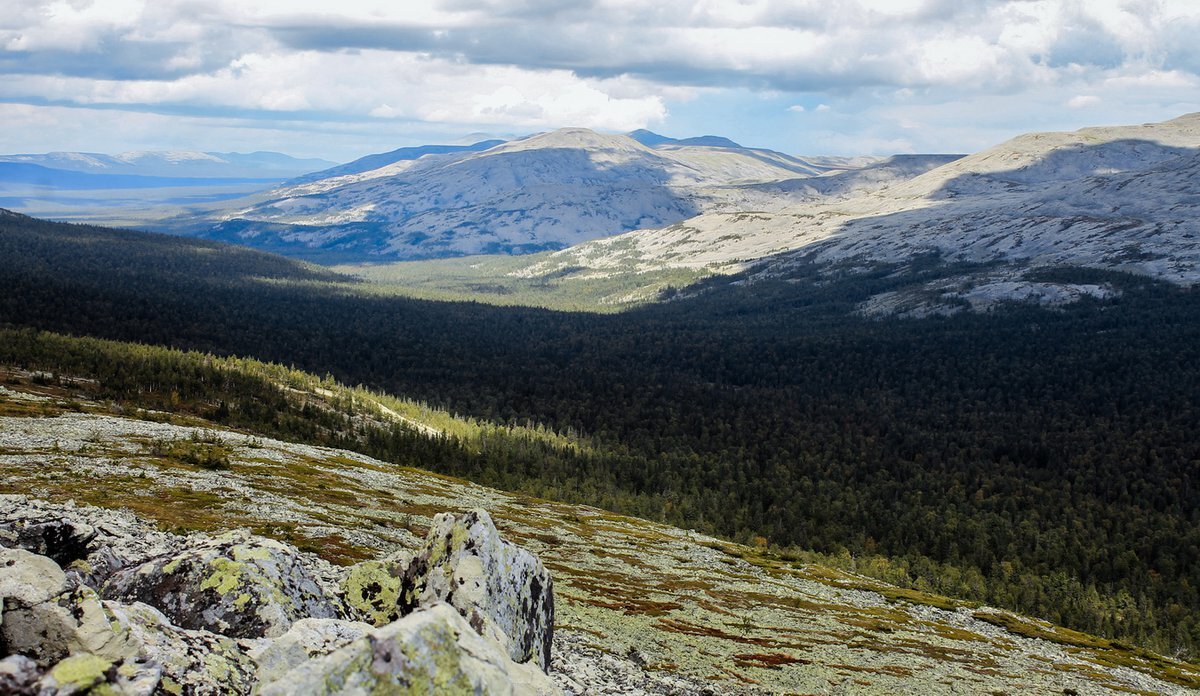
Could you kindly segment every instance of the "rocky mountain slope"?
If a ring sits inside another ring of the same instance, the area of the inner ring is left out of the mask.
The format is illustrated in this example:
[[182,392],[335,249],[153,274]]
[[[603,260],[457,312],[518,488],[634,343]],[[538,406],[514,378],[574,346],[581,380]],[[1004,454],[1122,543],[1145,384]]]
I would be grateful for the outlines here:
[[1182,284],[1200,281],[1200,246],[1197,241],[1197,187],[1200,181],[1200,113],[1162,123],[1024,135],[985,151],[922,172],[901,159],[834,176],[752,187],[745,197],[682,222],[653,230],[641,230],[576,246],[515,272],[528,277],[551,275],[567,269],[609,273],[677,266],[727,271],[756,267],[757,272],[783,276],[799,263],[850,271],[935,255],[947,262],[987,267],[984,271],[945,279],[901,295],[877,299],[874,310],[920,313],[951,311],[966,304],[984,306],[1003,299],[1038,299],[1049,302],[1108,292],[1104,289],[1027,280],[1028,270],[1050,266],[1078,266],[1134,272]]
[[480,152],[465,150],[429,154],[416,158],[373,157],[367,165],[333,169],[328,177],[297,182],[191,217],[171,221],[166,228],[320,259],[322,253],[373,261],[486,253],[523,253],[563,247],[629,230],[662,226],[695,216],[734,196],[740,184],[816,175],[831,168],[771,151],[742,148],[733,143],[676,141],[647,146],[628,136],[599,134],[585,129],[565,129],[500,144]]
[[[354,572],[370,586],[370,568],[388,577],[396,565],[426,569],[440,564],[432,553],[460,536],[438,512],[486,509],[502,535],[535,553],[554,580],[554,635],[548,674],[564,693],[1088,693],[1186,693],[1200,687],[1200,668],[1005,612],[903,589],[689,532],[585,507],[546,502],[381,462],[352,452],[293,444],[224,429],[192,417],[129,409],[89,399],[85,384],[8,369],[0,393],[0,491],[19,496],[4,498],[5,519],[31,509],[147,545],[138,571],[101,584],[122,588],[104,607],[113,612],[137,598],[154,598],[146,579],[190,563],[190,557],[279,559],[290,544],[301,550],[291,567],[318,587],[349,582]],[[365,617],[386,626],[295,637],[302,647],[282,651],[284,661],[329,651],[329,640],[350,646],[300,671],[351,679],[372,661],[356,650],[394,645],[406,619],[390,624],[392,602],[381,590],[363,594]],[[231,614],[200,612],[209,627],[186,628],[187,614],[179,604],[155,630],[183,641],[185,648],[142,640],[189,661],[188,640],[208,645],[202,654],[224,656],[224,675],[264,669],[252,637],[222,638],[210,628],[236,624]],[[236,593],[239,580],[229,573],[213,580],[218,600],[246,606],[259,600]],[[89,567],[75,566],[73,572],[93,575],[106,564],[88,548]],[[6,628],[9,612],[37,602],[10,594],[4,602]],[[158,529],[151,530],[125,514],[97,513],[86,505],[130,511]],[[105,669],[77,659],[61,675]],[[157,614],[140,609],[127,623],[142,627]],[[275,542],[224,533],[233,528],[246,528]],[[448,600],[459,610],[477,594],[463,592]],[[504,635],[529,635],[496,618]],[[1,676],[30,665],[8,662]],[[427,619],[454,621],[454,611]],[[279,634],[254,623],[266,638]],[[200,531],[214,536],[180,538]]]

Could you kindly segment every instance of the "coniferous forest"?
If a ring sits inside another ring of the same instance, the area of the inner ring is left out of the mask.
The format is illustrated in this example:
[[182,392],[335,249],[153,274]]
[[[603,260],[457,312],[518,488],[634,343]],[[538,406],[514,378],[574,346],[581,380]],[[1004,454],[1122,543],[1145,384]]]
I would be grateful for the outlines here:
[[[1122,294],[1054,310],[1017,305],[996,312],[924,319],[863,319],[852,310],[869,295],[951,271],[934,260],[833,279],[799,267],[795,277],[738,285],[712,280],[667,302],[611,316],[383,297],[325,270],[248,250],[173,238],[3,216],[0,224],[0,362],[95,376],[115,401],[145,398],[148,384],[167,385],[206,417],[274,434],[353,448],[403,465],[416,465],[531,494],[596,505],[746,541],[756,539],[802,559],[809,553],[887,580],[1001,606],[1169,653],[1195,656],[1200,647],[1200,293],[1121,274],[1065,268],[1046,273],[1113,283]],[[422,401],[466,416],[502,424],[544,426],[588,445],[571,449],[513,433],[488,435],[485,448],[454,437],[429,442],[399,427],[335,437],[338,425],[276,403],[266,378],[237,384],[206,377],[201,357],[93,342],[64,342],[26,328],[257,358]]]

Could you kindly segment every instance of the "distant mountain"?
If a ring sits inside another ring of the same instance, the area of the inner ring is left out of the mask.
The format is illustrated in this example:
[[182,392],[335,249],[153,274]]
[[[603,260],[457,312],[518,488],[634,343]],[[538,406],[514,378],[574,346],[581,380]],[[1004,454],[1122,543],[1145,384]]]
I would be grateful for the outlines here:
[[1025,299],[1051,303],[1110,292],[1101,286],[1038,281],[1029,273],[1047,267],[1072,266],[1133,272],[1184,284],[1200,281],[1200,113],[1161,123],[1122,127],[1089,128],[1072,133],[1027,134],[963,159],[895,158],[855,170],[819,177],[741,187],[742,198],[684,221],[578,246],[537,262],[520,272],[528,277],[570,269],[654,269],[686,267],[732,270],[754,267],[759,274],[782,275],[800,263],[849,270],[937,257],[947,264],[973,264],[975,271],[937,280],[913,293],[878,298],[863,310],[912,313],[955,311],[963,307],[988,307],[998,300]]
[[378,169],[398,162],[416,160],[427,155],[441,155],[462,152],[474,152],[488,149],[501,144],[506,141],[496,139],[482,141],[468,145],[430,145],[400,148],[389,152],[368,155],[348,163],[330,168],[312,172],[296,178],[292,183],[303,183],[328,178],[362,173]]
[[35,164],[0,160],[0,187],[29,187],[68,190],[129,189],[202,186],[220,183],[257,183],[264,184],[276,182],[274,178],[248,178],[178,177],[123,174],[107,174],[51,168]]
[[268,191],[163,224],[168,230],[241,243],[301,257],[373,260],[425,258],[485,253],[522,253],[557,249],[630,230],[672,224],[718,206],[732,194],[731,186],[819,175],[829,169],[779,152],[741,148],[722,138],[718,146],[677,140],[651,148],[629,136],[600,134],[584,129],[564,129],[500,144],[482,143],[467,147],[411,148],[373,156]]
[[26,154],[0,155],[0,162],[36,165],[54,170],[102,175],[145,176],[161,177],[283,180],[316,170],[328,168],[336,163],[321,159],[301,159],[273,152],[233,153],[181,151],[134,151],[113,155],[78,152],[55,152],[43,154]]
[[679,139],[667,137],[644,129],[639,129],[626,134],[631,138],[649,147],[656,147],[664,145],[736,148],[742,149],[741,145],[725,137],[709,135]]
[[178,151],[125,152],[119,155],[73,152],[0,155],[0,205],[30,214],[57,220],[141,227],[148,221],[179,214],[181,206],[210,205],[217,201],[244,196],[314,170],[327,168],[334,163],[321,159],[300,159],[273,152],[234,153]]

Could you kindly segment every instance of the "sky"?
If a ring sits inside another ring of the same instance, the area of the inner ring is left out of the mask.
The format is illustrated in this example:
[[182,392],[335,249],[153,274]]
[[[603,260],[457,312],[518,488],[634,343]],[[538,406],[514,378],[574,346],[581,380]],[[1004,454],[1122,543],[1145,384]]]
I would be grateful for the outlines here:
[[114,153],[131,150],[274,151],[340,161],[408,145],[463,142],[581,126],[612,133],[647,128],[674,138],[716,133],[746,145],[805,155],[877,155],[910,152],[973,152],[1024,132],[1167,120],[1200,108],[1200,0],[59,0],[0,0],[0,153],[75,151]]

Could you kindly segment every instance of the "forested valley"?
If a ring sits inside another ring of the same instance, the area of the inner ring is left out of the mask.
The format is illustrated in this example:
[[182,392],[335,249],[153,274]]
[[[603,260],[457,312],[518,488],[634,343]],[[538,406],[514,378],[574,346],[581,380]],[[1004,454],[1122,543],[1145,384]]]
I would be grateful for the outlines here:
[[[550,498],[591,504],[766,546],[797,560],[811,555],[897,583],[985,602],[1173,654],[1196,656],[1200,644],[1200,358],[1200,293],[1120,274],[1064,269],[1054,273],[1111,282],[1122,290],[1120,297],[1057,309],[1015,306],[997,312],[925,319],[865,319],[852,313],[858,301],[946,270],[931,259],[925,264],[829,280],[801,267],[794,278],[735,285],[717,279],[667,302],[610,316],[380,297],[328,271],[256,252],[209,243],[1,216],[0,232],[0,357],[8,364],[105,376],[113,399],[144,397],[147,383],[185,385],[181,401],[204,402],[198,414],[284,436],[351,447],[382,458]],[[401,428],[337,440],[335,425],[270,407],[267,387],[213,387],[214,380],[194,379],[203,360],[178,358],[138,362],[137,351],[98,344],[66,344],[24,328],[258,358],[422,401],[479,420],[544,428],[570,436],[582,446],[561,446],[528,435],[496,434],[484,449],[454,438],[428,443]],[[127,361],[151,367],[145,373],[103,366]]]

